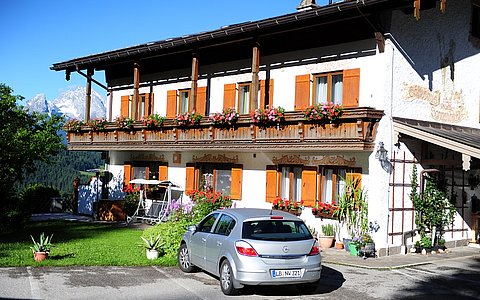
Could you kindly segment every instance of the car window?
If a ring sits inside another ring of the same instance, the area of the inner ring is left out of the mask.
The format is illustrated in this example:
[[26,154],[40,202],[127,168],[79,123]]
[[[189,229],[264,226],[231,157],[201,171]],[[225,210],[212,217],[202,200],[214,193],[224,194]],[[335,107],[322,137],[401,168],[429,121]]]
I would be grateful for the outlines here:
[[272,220],[262,220],[260,221],[256,221],[244,222],[242,228],[242,238],[249,239],[263,240],[280,241],[291,241],[312,239],[310,232],[303,221]]
[[197,231],[202,232],[210,232],[219,214],[217,213],[215,213],[208,216],[203,220],[202,220],[198,226]]
[[235,226],[236,222],[232,217],[226,214],[223,214],[220,218],[218,222],[214,231],[214,233],[228,236],[233,228]]

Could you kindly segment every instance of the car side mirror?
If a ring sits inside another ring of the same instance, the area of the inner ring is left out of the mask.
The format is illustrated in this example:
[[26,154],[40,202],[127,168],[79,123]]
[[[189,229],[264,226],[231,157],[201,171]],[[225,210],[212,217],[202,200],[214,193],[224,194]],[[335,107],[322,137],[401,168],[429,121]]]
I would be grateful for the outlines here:
[[187,230],[193,233],[197,231],[197,225],[192,225],[188,226]]

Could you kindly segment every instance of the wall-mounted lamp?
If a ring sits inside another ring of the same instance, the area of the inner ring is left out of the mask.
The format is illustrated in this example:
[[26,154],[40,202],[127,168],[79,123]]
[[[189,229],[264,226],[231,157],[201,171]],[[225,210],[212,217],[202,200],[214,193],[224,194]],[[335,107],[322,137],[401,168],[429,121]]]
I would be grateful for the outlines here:
[[376,152],[375,157],[377,159],[381,162],[385,162],[388,161],[388,149],[387,151],[384,147],[384,143],[380,141]]

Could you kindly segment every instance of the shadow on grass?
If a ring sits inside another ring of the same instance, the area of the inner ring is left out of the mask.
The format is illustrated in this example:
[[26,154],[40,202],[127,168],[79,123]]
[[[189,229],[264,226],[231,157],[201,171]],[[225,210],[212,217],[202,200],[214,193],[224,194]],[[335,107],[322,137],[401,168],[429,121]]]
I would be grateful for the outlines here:
[[0,235],[0,241],[3,243],[23,243],[27,242],[31,243],[31,234],[37,241],[42,231],[47,235],[53,234],[52,243],[57,243],[68,242],[74,240],[78,240],[86,238],[91,238],[106,233],[114,231],[125,230],[125,227],[119,227],[116,223],[108,224],[103,224],[86,222],[55,220],[46,221],[28,222],[25,227],[12,232]]
[[70,258],[75,258],[75,254],[73,253],[67,253],[69,254],[57,255],[49,255],[48,259],[53,260],[60,260]]

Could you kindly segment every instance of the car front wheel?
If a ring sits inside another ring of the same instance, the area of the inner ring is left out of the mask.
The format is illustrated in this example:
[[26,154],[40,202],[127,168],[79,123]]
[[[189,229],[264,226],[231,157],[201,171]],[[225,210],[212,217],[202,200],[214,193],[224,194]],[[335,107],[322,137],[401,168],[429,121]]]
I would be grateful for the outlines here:
[[179,249],[178,252],[178,257],[179,267],[183,272],[190,273],[194,271],[195,270],[190,261],[190,257],[188,249],[186,244],[182,244]]
[[231,266],[227,259],[225,259],[222,263],[220,269],[220,284],[222,292],[226,295],[234,295],[238,293],[238,290],[234,288],[233,283],[233,275]]

